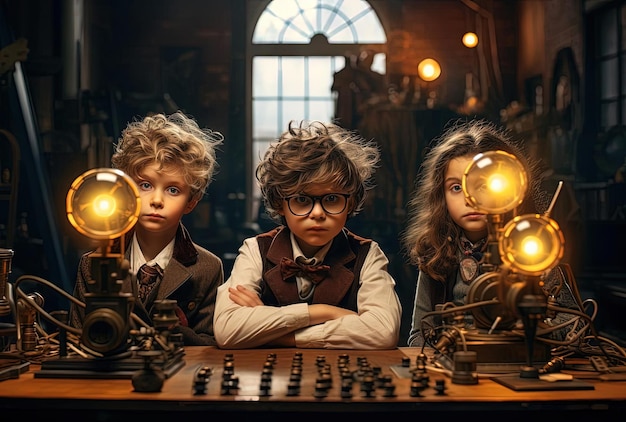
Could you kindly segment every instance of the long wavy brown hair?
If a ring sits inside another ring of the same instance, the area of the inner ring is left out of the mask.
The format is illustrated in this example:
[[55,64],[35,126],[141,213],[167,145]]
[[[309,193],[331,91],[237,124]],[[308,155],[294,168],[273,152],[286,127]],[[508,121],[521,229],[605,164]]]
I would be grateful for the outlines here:
[[518,208],[517,212],[543,212],[548,208],[549,200],[546,193],[541,192],[538,163],[531,163],[522,144],[518,140],[514,140],[507,132],[490,122],[484,120],[456,121],[439,137],[433,140],[432,145],[426,152],[415,182],[415,189],[408,203],[408,218],[406,228],[400,235],[404,251],[409,261],[434,279],[443,282],[458,263],[456,240],[461,236],[461,229],[454,223],[447,210],[444,191],[445,173],[450,162],[454,158],[496,150],[501,150],[515,155],[526,169],[529,177],[529,191],[526,199]]

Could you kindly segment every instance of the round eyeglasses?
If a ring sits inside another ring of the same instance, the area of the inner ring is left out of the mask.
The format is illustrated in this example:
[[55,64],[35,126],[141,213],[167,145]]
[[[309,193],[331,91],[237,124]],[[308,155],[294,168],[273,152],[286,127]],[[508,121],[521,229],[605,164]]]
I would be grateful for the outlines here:
[[325,213],[332,215],[341,214],[346,209],[348,200],[351,194],[334,193],[330,193],[322,196],[296,195],[283,198],[287,201],[289,210],[293,215],[300,216],[305,216],[311,213],[314,207],[315,202],[319,201],[320,204]]

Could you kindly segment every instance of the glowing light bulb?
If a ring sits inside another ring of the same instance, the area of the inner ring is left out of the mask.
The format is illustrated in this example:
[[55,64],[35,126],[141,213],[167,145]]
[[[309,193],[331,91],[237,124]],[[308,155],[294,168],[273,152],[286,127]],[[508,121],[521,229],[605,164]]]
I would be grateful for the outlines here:
[[441,68],[439,64],[436,60],[428,58],[421,61],[418,66],[418,73],[421,79],[428,82],[436,80],[440,76],[441,72]]
[[473,48],[477,46],[478,42],[478,36],[474,33],[472,32],[468,32],[463,35],[462,41],[465,46],[469,48]]
[[499,251],[503,261],[522,273],[536,276],[558,264],[563,255],[564,237],[557,223],[548,217],[537,214],[528,214],[515,217],[504,226],[502,237],[499,241]]
[[139,190],[135,182],[126,174],[118,169],[99,168],[89,170],[77,177],[74,181],[66,197],[66,207],[67,217],[71,225],[81,233],[93,239],[102,240],[109,240],[119,237],[132,228],[138,219],[140,208]]
[[93,209],[95,213],[98,217],[106,218],[111,216],[115,213],[117,208],[115,199],[110,196],[105,194],[101,194],[96,197],[93,202]]
[[523,240],[521,244],[523,253],[529,256],[536,256],[540,254],[541,248],[541,241],[537,238],[533,236],[529,236]]
[[476,208],[489,214],[499,214],[507,212],[513,209],[523,201],[528,183],[525,169],[516,157],[503,151],[490,151],[476,155],[466,169],[462,181],[463,190],[469,203]]
[[493,174],[489,179],[489,181],[488,185],[490,190],[494,193],[500,193],[504,191],[506,187],[507,183],[506,182],[506,178],[499,174]]

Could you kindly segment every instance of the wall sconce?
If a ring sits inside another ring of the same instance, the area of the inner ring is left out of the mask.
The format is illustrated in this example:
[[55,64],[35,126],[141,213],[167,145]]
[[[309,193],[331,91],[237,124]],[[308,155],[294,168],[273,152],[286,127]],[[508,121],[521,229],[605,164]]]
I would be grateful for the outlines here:
[[468,32],[463,35],[462,40],[463,44],[468,48],[473,48],[477,46],[478,44],[478,37],[475,33],[471,32]]
[[435,59],[428,58],[421,61],[418,65],[418,74],[421,79],[427,82],[435,81],[441,74],[441,69],[440,65]]

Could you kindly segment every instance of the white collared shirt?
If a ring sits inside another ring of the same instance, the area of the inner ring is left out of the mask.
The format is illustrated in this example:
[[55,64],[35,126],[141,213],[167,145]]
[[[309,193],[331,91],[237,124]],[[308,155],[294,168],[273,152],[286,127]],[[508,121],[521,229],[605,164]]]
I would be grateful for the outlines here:
[[140,267],[144,264],[151,266],[158,264],[161,269],[165,269],[173,255],[175,239],[174,237],[166,247],[162,249],[156,257],[148,262],[145,258],[137,239],[136,232],[132,238],[130,249],[130,265],[131,263],[130,273],[136,274]]

